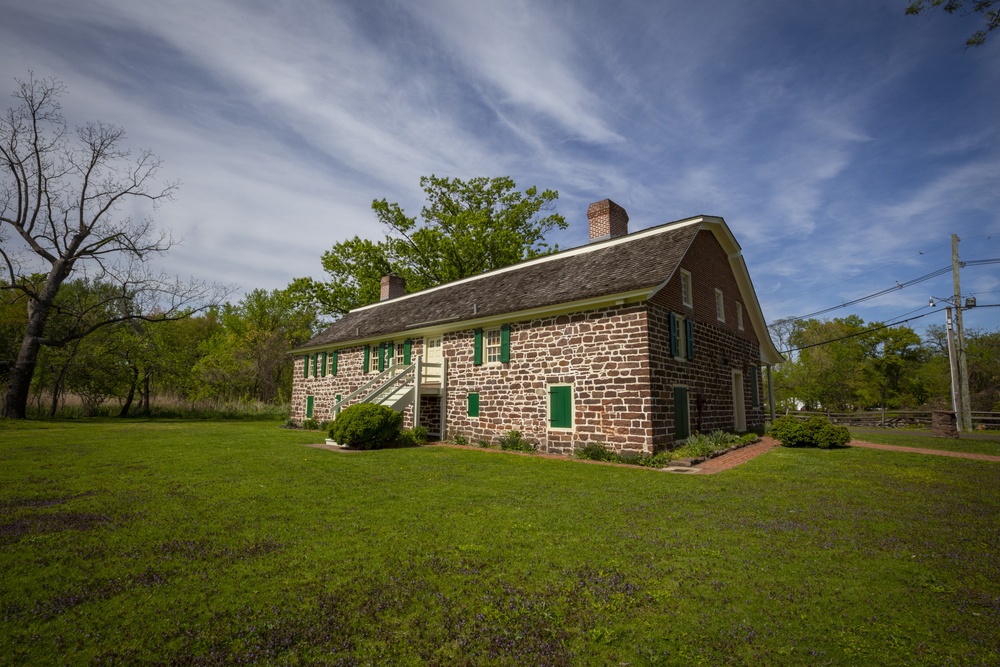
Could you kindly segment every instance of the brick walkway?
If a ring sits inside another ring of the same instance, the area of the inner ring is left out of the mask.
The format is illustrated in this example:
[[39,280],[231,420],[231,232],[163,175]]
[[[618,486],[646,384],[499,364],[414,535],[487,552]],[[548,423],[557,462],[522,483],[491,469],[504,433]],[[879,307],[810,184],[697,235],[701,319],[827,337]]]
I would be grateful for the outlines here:
[[969,459],[985,461],[1000,462],[1000,456],[981,454],[930,449],[888,445],[872,443],[862,441],[852,440],[850,444],[853,447],[858,447],[874,449],[915,453]]
[[777,441],[765,435],[758,443],[744,447],[737,450],[701,463],[697,467],[697,474],[712,474],[733,468],[771,450],[779,445]]

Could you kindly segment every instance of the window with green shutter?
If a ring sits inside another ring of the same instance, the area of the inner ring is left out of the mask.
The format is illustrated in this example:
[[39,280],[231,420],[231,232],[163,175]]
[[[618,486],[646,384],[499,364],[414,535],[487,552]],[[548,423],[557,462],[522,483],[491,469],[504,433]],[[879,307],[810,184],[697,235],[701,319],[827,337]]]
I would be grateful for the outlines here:
[[395,344],[391,341],[387,343],[386,350],[387,350],[386,359],[386,366],[393,365],[396,353]]
[[690,423],[689,412],[688,391],[687,387],[677,386],[673,388],[675,435],[675,440],[683,440],[689,437],[690,433]]
[[339,416],[340,412],[341,412],[341,408],[339,404],[342,399],[342,395],[341,394],[337,394],[335,398],[336,404],[337,404],[335,416]]
[[467,397],[467,412],[469,417],[479,417],[479,393],[469,393]]
[[510,363],[510,324],[503,324],[500,329],[501,338],[500,349],[500,363]]
[[327,352],[322,352],[321,355],[320,367],[321,369],[321,377],[325,377],[327,374],[327,356],[328,358]]
[[369,344],[364,345],[363,360],[363,373],[369,373],[370,369],[370,363],[371,349]]
[[407,366],[411,364],[412,340],[410,339],[405,339],[403,346],[403,364]]
[[303,358],[303,377],[308,378],[309,362],[309,355],[305,355]]
[[330,368],[331,375],[337,375],[338,367],[338,363],[339,351],[336,350],[331,353],[331,357]]
[[474,365],[482,365],[483,361],[483,331],[481,328],[474,331]]
[[378,353],[377,368],[379,372],[384,371],[385,367],[385,361],[386,345],[384,342],[379,344],[378,349]]
[[312,373],[313,377],[317,377],[318,373],[319,353],[315,353],[312,358]]
[[306,411],[306,418],[310,419],[313,417],[314,407],[314,396],[310,395],[307,396]]
[[566,385],[554,385],[549,387],[549,424],[550,428],[572,428],[573,424],[573,407],[572,386]]

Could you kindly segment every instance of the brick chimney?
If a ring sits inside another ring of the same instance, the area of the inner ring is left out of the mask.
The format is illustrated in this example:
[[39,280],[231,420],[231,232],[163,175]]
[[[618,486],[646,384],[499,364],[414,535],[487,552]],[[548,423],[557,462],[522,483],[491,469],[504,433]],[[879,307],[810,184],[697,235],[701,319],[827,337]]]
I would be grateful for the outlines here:
[[382,277],[380,285],[380,301],[383,301],[405,295],[405,279],[393,273]]
[[588,205],[588,216],[590,231],[590,241],[596,241],[628,235],[628,215],[626,210],[608,198]]

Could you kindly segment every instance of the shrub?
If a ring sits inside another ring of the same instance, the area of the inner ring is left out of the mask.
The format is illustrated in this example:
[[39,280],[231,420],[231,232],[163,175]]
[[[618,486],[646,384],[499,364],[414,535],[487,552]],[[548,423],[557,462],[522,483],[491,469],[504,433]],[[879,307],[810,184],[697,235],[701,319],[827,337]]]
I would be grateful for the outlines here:
[[459,434],[459,435],[454,436],[453,440],[454,444],[464,446],[468,444],[468,440],[463,436]]
[[581,448],[576,450],[575,454],[579,458],[597,461],[604,461],[615,462],[619,460],[618,455],[614,452],[608,450],[603,443],[597,442],[592,442]]
[[777,440],[784,446],[788,447],[807,446],[803,438],[799,420],[791,416],[783,416],[778,418],[771,424],[770,435]]
[[490,440],[484,438],[480,438],[476,440],[476,446],[483,448],[491,448],[492,444]]
[[394,447],[415,447],[420,445],[426,443],[426,430],[422,427],[415,427],[417,428],[403,430],[399,432],[393,444]]
[[499,444],[501,449],[509,451],[514,451],[533,452],[537,450],[537,445],[524,439],[520,431],[510,430],[506,436],[499,437]]
[[771,428],[770,434],[784,446],[789,447],[808,447],[813,446],[825,449],[844,446],[850,442],[851,437],[847,427],[831,424],[826,418],[819,416],[813,416],[804,421],[800,421],[789,415],[776,419]]
[[807,421],[806,426],[810,431],[811,436],[815,446],[825,449],[845,446],[851,441],[851,436],[847,427],[833,424],[826,420],[820,417],[812,417]]
[[402,415],[387,407],[369,403],[353,405],[343,411],[330,428],[330,436],[335,442],[356,449],[376,449],[388,447],[394,444],[399,433],[402,420]]
[[306,430],[319,430],[320,426],[317,420],[311,418],[303,421],[302,428]]

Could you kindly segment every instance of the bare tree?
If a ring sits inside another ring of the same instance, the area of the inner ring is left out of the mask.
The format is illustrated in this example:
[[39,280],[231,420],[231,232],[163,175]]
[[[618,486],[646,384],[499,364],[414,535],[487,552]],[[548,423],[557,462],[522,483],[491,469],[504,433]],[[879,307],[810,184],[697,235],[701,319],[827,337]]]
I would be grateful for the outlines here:
[[[41,346],[62,346],[109,324],[133,319],[160,320],[183,316],[194,308],[219,301],[227,292],[222,286],[182,281],[150,271],[148,259],[169,249],[174,243],[167,232],[157,230],[150,217],[139,220],[120,213],[127,201],[144,200],[155,209],[160,202],[171,198],[178,184],[155,185],[155,179],[162,163],[149,149],[134,155],[124,146],[125,132],[121,127],[99,122],[86,124],[69,133],[58,99],[66,90],[58,80],[30,78],[19,82],[13,96],[19,101],[0,121],[0,256],[9,279],[0,282],[0,288],[19,291],[27,298],[27,325],[15,360],[9,365],[7,386],[1,416],[20,420],[25,417],[30,385]],[[107,315],[96,320],[76,316],[79,325],[52,335],[46,330],[50,317],[62,306],[55,300],[63,283],[77,271],[97,282],[114,286],[105,303],[88,305],[89,309],[103,308]]]

